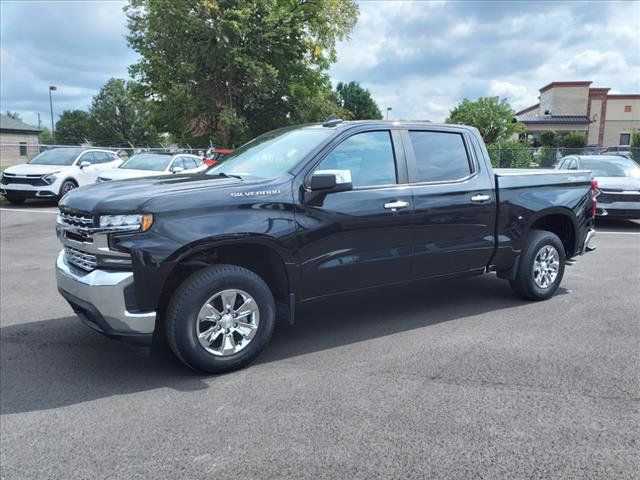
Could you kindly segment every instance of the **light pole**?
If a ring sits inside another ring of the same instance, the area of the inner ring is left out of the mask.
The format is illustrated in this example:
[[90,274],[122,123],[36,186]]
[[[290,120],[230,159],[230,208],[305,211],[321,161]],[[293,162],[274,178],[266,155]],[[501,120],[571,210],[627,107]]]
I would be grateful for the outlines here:
[[386,119],[387,121],[389,117],[389,113],[392,109],[392,107],[387,107],[386,112]]
[[54,146],[55,144],[55,139],[54,120],[52,102],[52,96],[51,92],[57,90],[57,86],[49,86],[50,111],[51,115],[51,122],[52,142]]

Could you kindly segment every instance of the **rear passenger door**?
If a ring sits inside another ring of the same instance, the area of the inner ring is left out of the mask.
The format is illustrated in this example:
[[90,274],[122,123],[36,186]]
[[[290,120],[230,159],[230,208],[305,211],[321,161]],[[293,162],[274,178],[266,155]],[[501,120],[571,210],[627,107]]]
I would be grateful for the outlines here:
[[415,224],[413,232],[414,256],[412,267],[412,278],[420,278],[465,272],[482,268],[488,264],[493,252],[496,202],[493,179],[483,162],[477,161],[482,154],[469,133],[462,129],[435,129],[409,130],[403,133],[409,176],[413,191]]

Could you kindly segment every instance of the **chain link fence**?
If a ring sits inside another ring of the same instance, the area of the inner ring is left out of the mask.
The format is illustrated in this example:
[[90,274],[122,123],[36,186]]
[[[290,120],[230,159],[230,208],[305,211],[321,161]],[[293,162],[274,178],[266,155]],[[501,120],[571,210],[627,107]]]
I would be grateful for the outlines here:
[[635,160],[640,166],[640,148],[635,147],[631,148],[623,148],[615,147],[607,149],[586,147],[586,148],[547,147],[531,148],[524,147],[518,148],[502,148],[498,145],[490,145],[488,149],[493,167],[502,168],[553,168],[562,157],[569,155],[618,155]]

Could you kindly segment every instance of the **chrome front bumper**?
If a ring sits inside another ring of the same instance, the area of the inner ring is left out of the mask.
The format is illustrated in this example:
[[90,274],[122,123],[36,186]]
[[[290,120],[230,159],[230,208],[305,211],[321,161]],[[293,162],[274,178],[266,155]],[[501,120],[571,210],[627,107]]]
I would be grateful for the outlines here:
[[98,269],[88,272],[83,271],[68,264],[63,250],[57,255],[56,270],[57,283],[59,291],[85,323],[104,334],[115,337],[127,337],[145,339],[154,333],[156,318],[156,311],[136,313],[127,311],[125,299],[125,289],[133,283],[133,273],[128,271],[110,271]]

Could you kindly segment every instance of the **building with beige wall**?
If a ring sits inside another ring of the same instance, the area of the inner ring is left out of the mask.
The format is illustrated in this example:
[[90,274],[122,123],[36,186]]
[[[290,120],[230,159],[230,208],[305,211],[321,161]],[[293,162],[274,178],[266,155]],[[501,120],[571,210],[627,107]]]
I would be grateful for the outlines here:
[[0,167],[4,168],[11,165],[25,162],[38,153],[38,136],[41,130],[26,124],[21,121],[12,118],[0,113]]
[[516,113],[515,118],[526,125],[527,137],[537,141],[544,130],[552,130],[558,133],[583,132],[587,137],[587,144],[603,147],[628,146],[631,140],[631,133],[635,130],[640,130],[640,94],[609,94],[610,88],[591,88],[591,81],[578,81],[574,82],[553,82],[540,89],[539,103]]

